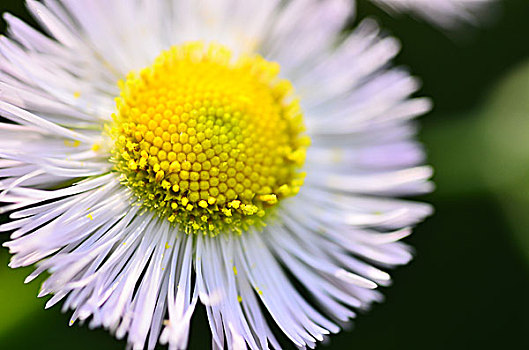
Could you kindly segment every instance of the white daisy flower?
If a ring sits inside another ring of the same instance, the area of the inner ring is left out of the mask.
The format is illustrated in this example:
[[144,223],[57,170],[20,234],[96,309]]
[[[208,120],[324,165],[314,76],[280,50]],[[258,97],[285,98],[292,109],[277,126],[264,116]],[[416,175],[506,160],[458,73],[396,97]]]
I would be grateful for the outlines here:
[[483,20],[486,7],[497,0],[371,0],[375,3],[379,5],[384,9],[392,13],[399,12],[405,12],[414,14],[418,17],[423,18],[437,26],[447,29],[452,29],[457,27],[466,22],[476,25]]
[[191,317],[198,302],[204,303],[211,329],[213,348],[281,348],[266,319],[269,314],[277,327],[298,347],[312,347],[327,334],[338,332],[341,324],[356,316],[352,309],[365,309],[382,298],[376,287],[390,284],[390,276],[381,269],[407,263],[413,257],[408,246],[398,241],[411,233],[410,228],[432,212],[428,205],[392,198],[431,191],[431,169],[425,166],[422,148],[413,138],[417,128],[410,121],[430,109],[427,99],[410,98],[420,84],[404,70],[388,66],[400,47],[395,39],[382,35],[373,20],[364,21],[348,35],[341,34],[353,6],[349,0],[243,1],[182,1],[28,0],[27,5],[49,36],[45,36],[7,13],[9,36],[0,38],[0,114],[14,123],[0,123],[0,164],[2,213],[10,213],[11,220],[0,228],[13,233],[5,245],[13,254],[11,268],[39,264],[26,283],[45,271],[50,273],[38,296],[51,295],[47,308],[63,300],[63,310],[73,310],[72,324],[77,320],[108,329],[135,349],[154,348],[158,341],[172,349],[186,348]]

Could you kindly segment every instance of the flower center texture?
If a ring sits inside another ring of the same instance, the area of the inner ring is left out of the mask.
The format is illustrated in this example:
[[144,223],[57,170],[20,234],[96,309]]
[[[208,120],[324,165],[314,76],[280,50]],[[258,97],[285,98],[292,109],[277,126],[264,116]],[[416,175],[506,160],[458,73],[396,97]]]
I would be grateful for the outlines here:
[[116,100],[117,110],[107,131],[113,139],[112,159],[116,171],[121,173],[123,183],[132,189],[141,205],[183,228],[186,233],[200,233],[214,236],[222,232],[242,232],[252,225],[264,226],[264,219],[283,198],[297,194],[305,176],[301,171],[310,140],[304,133],[303,115],[291,84],[286,80],[279,78],[279,64],[267,61],[258,55],[244,55],[234,58],[230,50],[220,45],[194,42],[172,47],[156,58],[154,64],[136,73],[130,73],[126,80],[119,83],[121,94]]

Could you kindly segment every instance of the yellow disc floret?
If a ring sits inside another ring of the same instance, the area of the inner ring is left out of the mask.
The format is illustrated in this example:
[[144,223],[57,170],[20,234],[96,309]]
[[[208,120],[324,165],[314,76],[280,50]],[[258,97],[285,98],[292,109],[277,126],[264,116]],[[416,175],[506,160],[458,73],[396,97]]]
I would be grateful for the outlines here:
[[138,73],[130,73],[125,81],[120,82],[121,94],[116,100],[117,110],[108,131],[114,142],[112,153],[116,170],[122,174],[123,182],[132,189],[142,206],[159,214],[188,232],[215,235],[221,232],[241,232],[251,225],[263,225],[263,219],[281,199],[296,194],[303,182],[303,174],[298,171],[303,165],[309,140],[304,134],[303,117],[290,83],[279,78],[279,65],[268,61],[257,55],[234,58],[229,50],[222,46],[213,44],[207,45],[197,42],[173,47],[156,58],[154,64]]

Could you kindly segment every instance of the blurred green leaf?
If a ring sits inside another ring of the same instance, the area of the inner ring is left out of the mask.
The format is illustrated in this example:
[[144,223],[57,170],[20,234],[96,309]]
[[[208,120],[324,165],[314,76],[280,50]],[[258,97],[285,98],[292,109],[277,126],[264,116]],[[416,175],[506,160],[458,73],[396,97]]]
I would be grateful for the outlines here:
[[495,189],[504,193],[508,192],[512,195],[525,197],[529,195],[528,189],[529,179],[529,62],[526,62],[509,74],[499,83],[490,96],[484,107],[479,130],[484,148],[480,152],[480,163],[481,169],[488,183]]
[[39,283],[35,281],[26,286],[23,282],[26,276],[31,272],[32,268],[16,269],[11,269],[7,267],[8,253],[6,249],[0,249],[0,260],[2,263],[0,270],[0,279],[2,287],[0,290],[0,325],[0,343],[4,343],[2,339],[9,337],[13,329],[19,327],[36,313],[44,309],[44,301],[37,298]]
[[496,86],[485,106],[479,128],[483,146],[480,164],[480,171],[484,174],[487,184],[500,200],[518,243],[518,246],[529,261],[529,217],[527,213],[529,209],[529,62],[525,62],[510,73]]
[[437,172],[434,179],[437,186],[436,197],[453,199],[472,196],[486,191],[491,192],[498,198],[511,229],[505,228],[505,232],[512,231],[517,247],[529,261],[529,195],[529,62],[526,62],[507,74],[485,97],[483,104],[478,109],[444,118],[438,118],[423,131],[422,137],[428,149],[429,159]]

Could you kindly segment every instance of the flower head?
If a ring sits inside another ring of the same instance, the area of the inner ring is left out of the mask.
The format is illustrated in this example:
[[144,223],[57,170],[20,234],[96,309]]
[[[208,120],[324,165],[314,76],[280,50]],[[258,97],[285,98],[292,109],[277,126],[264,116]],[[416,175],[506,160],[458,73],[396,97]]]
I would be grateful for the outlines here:
[[429,100],[409,97],[419,86],[403,69],[389,68],[388,63],[399,50],[396,40],[380,35],[377,25],[368,19],[346,36],[341,35],[353,4],[345,0],[248,1],[232,3],[220,1],[51,1],[27,3],[49,37],[6,14],[11,38],[0,38],[1,115],[13,122],[0,124],[0,164],[2,213],[10,212],[11,221],[0,226],[0,230],[13,232],[6,245],[14,255],[10,267],[39,264],[27,281],[46,271],[50,273],[39,296],[51,295],[47,308],[63,300],[63,310],[73,309],[72,321],[88,321],[91,327],[105,327],[136,349],[153,348],[159,342],[175,349],[186,348],[191,317],[199,300],[206,307],[214,348],[281,348],[264,316],[268,313],[287,338],[299,347],[312,346],[356,315],[352,309],[365,309],[382,297],[375,287],[389,284],[390,276],[381,269],[409,262],[411,249],[398,241],[411,233],[411,227],[430,213],[430,206],[390,197],[428,192],[431,169],[423,166],[423,151],[413,139],[415,129],[410,120],[430,109]]
[[134,191],[140,205],[153,210],[187,233],[205,233],[212,236],[222,233],[241,232],[258,223],[264,225],[263,217],[284,197],[295,195],[303,182],[303,174],[298,171],[304,162],[309,139],[304,135],[303,119],[298,100],[294,99],[290,82],[278,78],[279,66],[261,58],[242,55],[234,61],[229,49],[216,45],[195,42],[173,47],[156,59],[152,67],[145,68],[138,74],[131,73],[125,82],[120,82],[122,92],[117,101],[117,113],[109,132],[114,141],[111,151],[116,171],[122,174],[124,184]]

